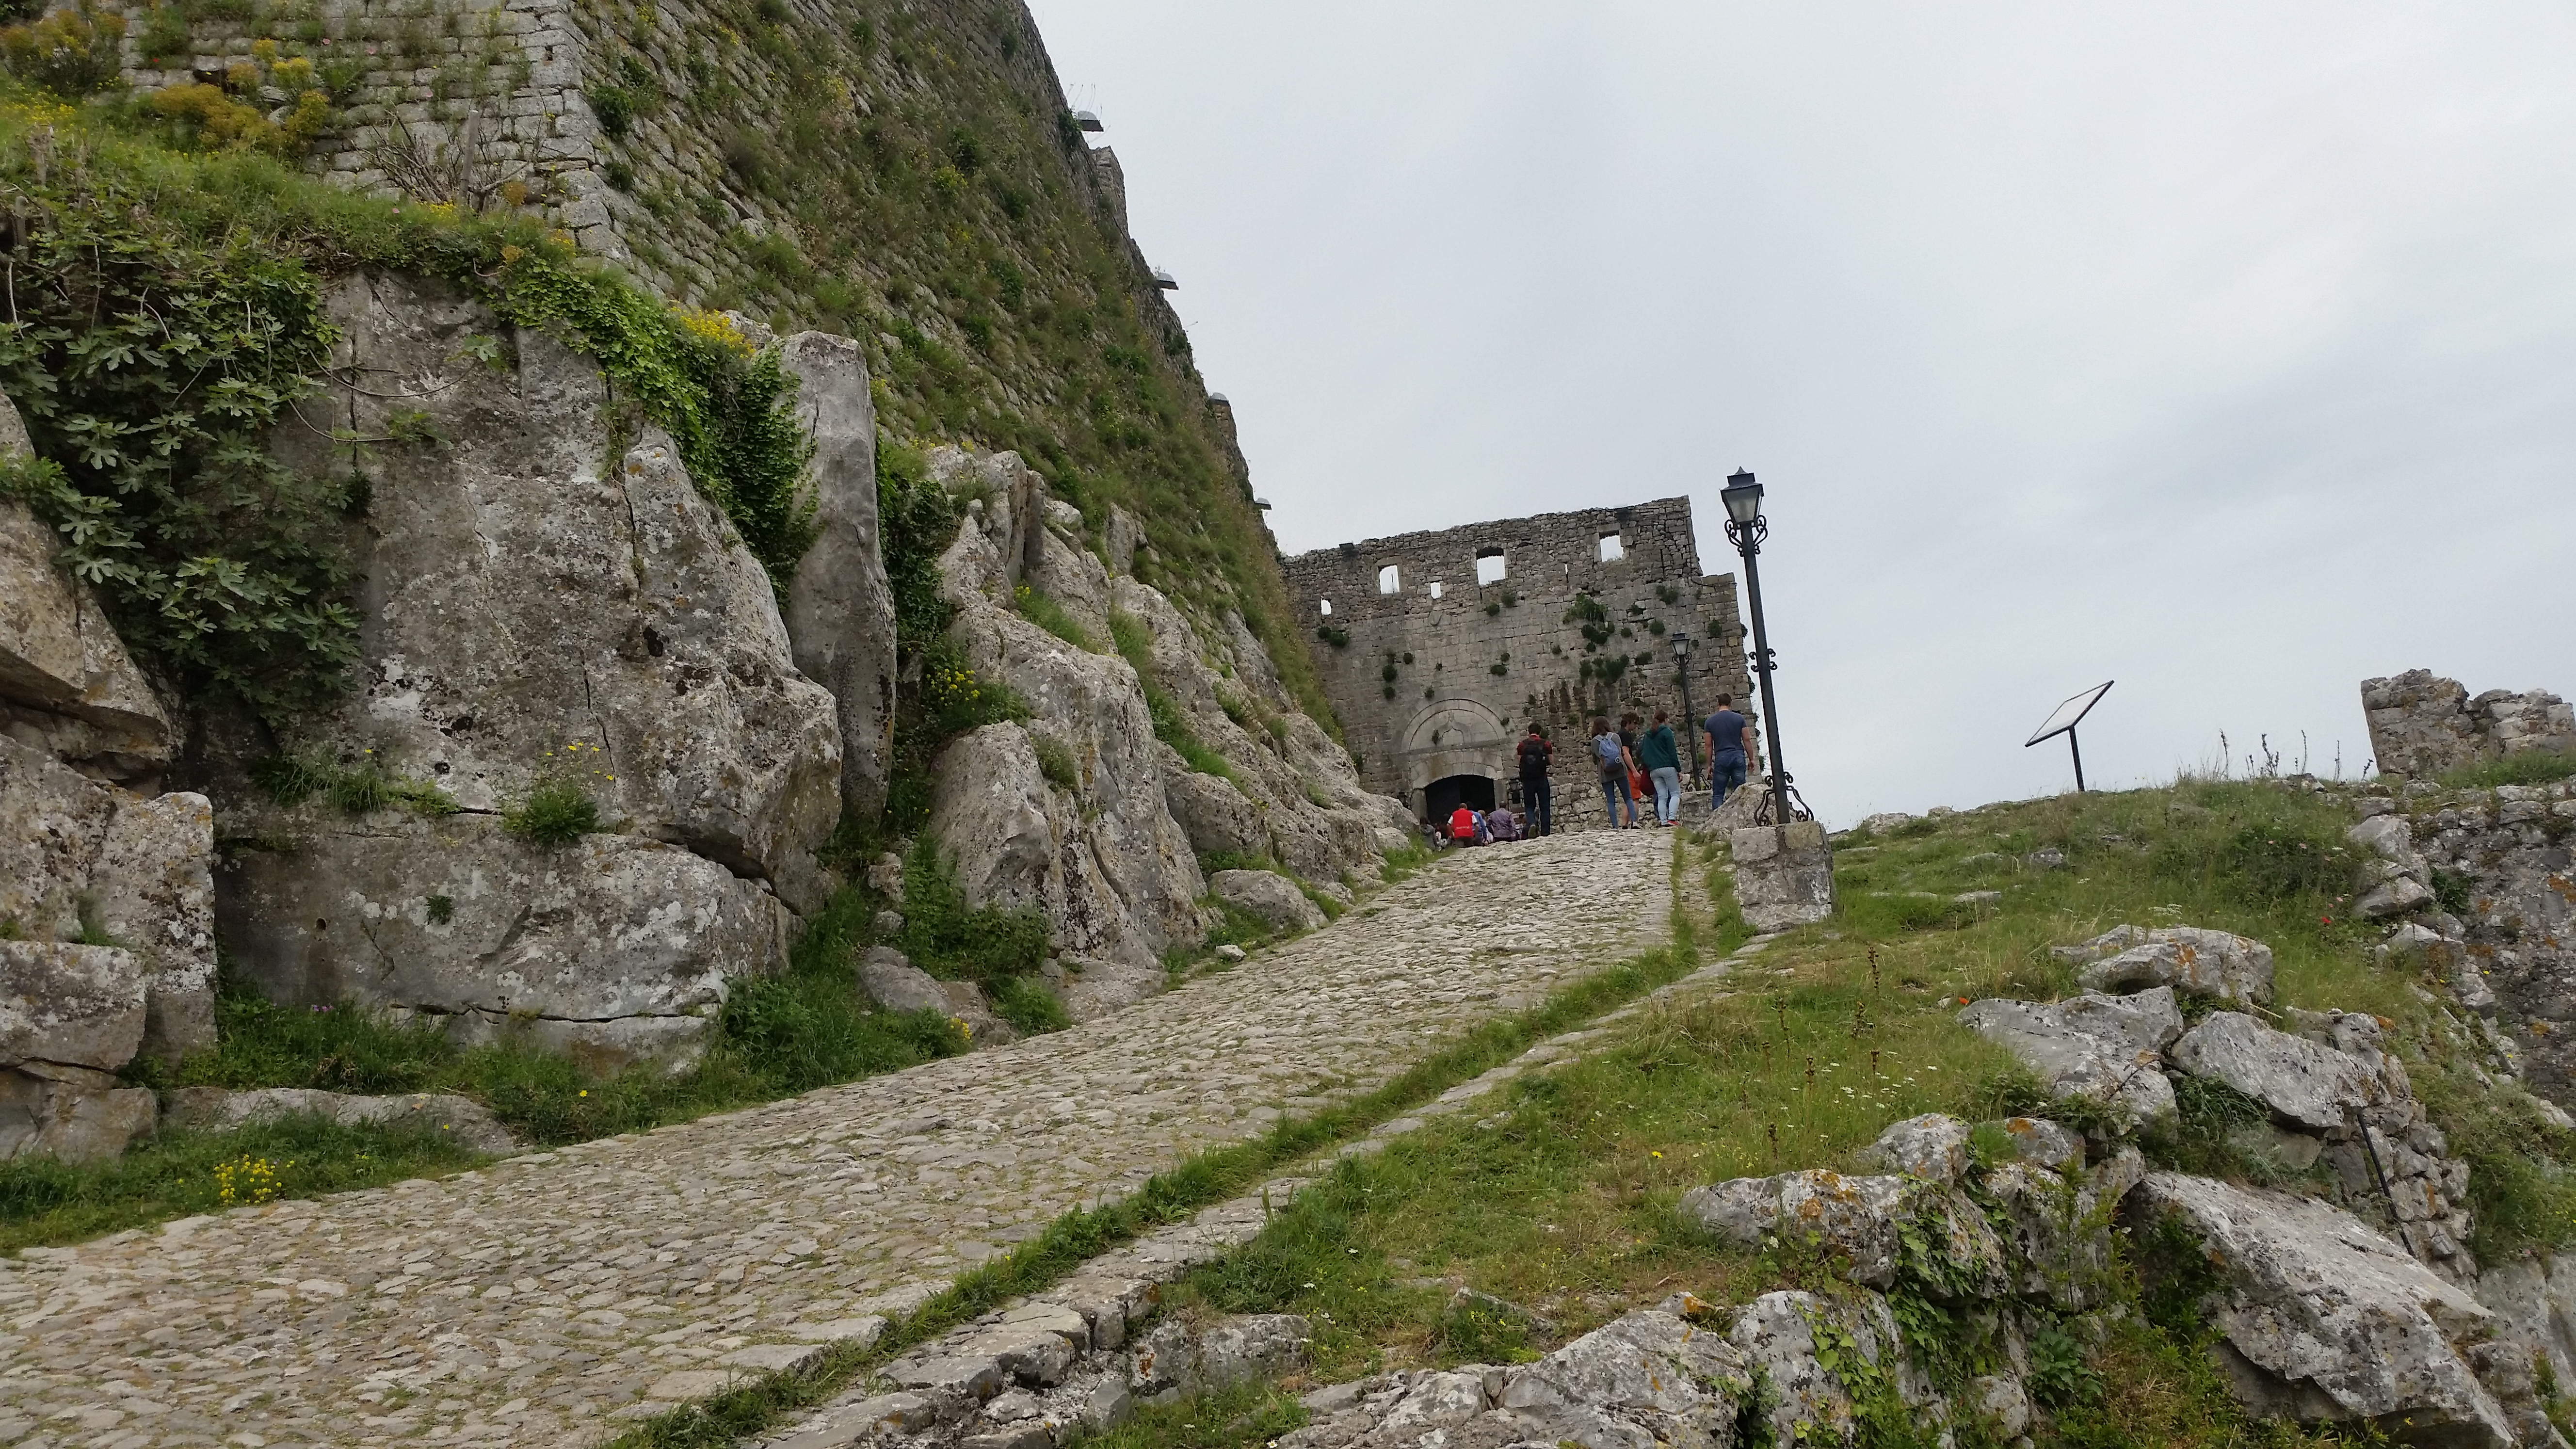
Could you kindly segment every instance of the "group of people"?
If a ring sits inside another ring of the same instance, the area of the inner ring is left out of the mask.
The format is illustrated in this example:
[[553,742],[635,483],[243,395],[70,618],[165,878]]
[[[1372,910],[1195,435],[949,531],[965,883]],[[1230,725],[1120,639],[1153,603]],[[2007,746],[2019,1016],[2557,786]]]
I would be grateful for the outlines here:
[[[1658,708],[1646,728],[1634,712],[1621,716],[1616,729],[1605,716],[1593,720],[1589,745],[1613,829],[1641,827],[1639,797],[1650,787],[1653,793],[1653,825],[1666,828],[1677,823],[1682,793],[1678,742],[1667,711]],[[1525,815],[1502,803],[1487,812],[1462,803],[1447,821],[1446,837],[1452,845],[1474,845],[1550,835],[1553,823],[1551,770],[1554,746],[1535,720],[1516,749]],[[1709,739],[1712,770],[1710,809],[1721,807],[1729,794],[1745,784],[1754,740],[1750,720],[1733,708],[1732,696],[1720,695],[1716,710],[1701,724]]]

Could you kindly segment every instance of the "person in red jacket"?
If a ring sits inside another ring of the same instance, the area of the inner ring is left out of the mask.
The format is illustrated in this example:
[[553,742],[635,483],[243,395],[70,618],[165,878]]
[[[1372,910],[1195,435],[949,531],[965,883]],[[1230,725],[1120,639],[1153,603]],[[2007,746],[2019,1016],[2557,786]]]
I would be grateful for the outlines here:
[[1467,846],[1479,844],[1481,820],[1479,813],[1471,806],[1462,803],[1452,814],[1449,821],[1449,831],[1452,844]]

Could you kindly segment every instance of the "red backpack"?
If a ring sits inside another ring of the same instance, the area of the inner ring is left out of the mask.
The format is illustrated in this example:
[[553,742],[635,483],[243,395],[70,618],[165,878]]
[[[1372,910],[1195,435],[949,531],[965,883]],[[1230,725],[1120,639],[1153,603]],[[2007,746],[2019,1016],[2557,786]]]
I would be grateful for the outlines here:
[[1462,804],[1451,816],[1449,824],[1450,835],[1453,840],[1473,841],[1476,837],[1477,812]]

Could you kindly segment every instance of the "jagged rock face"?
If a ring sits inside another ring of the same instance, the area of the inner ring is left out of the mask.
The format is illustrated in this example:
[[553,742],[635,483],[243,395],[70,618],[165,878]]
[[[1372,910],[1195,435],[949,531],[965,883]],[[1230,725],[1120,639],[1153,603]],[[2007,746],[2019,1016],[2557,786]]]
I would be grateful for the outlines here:
[[184,1052],[212,1046],[215,973],[212,811],[204,796],[178,792],[147,798],[97,782],[9,738],[0,737],[0,872],[0,918],[35,940],[74,940],[93,930],[130,949],[148,992],[149,1016],[139,1047],[173,1064]]
[[[957,628],[972,628],[976,603],[1006,611],[1021,585],[1048,596],[1102,649],[1109,647],[1113,611],[1132,616],[1150,636],[1153,682],[1173,699],[1192,735],[1224,759],[1234,778],[1197,774],[1175,751],[1156,745],[1165,805],[1194,852],[1265,854],[1309,881],[1332,882],[1411,842],[1411,817],[1400,802],[1370,794],[1360,784],[1346,752],[1296,706],[1262,646],[1235,612],[1226,611],[1213,635],[1193,625],[1162,593],[1122,573],[1115,576],[1088,544],[1080,511],[1048,496],[1044,482],[1014,454],[971,455],[945,446],[928,454],[929,475],[968,501],[970,516],[942,563],[945,596],[961,610]],[[1042,731],[1063,722],[1043,708],[1031,726]],[[1256,719],[1256,734],[1227,712],[1227,702]]]
[[1148,965],[1173,944],[1200,938],[1197,899],[1203,885],[1185,838],[1163,807],[1158,775],[1152,772],[1150,719],[1124,663],[1076,650],[1013,615],[990,609],[957,624],[979,642],[968,649],[980,676],[1008,680],[1043,704],[1033,724],[1071,751],[1088,792],[1059,790],[1044,776],[1029,729],[1007,722],[983,726],[951,743],[936,760],[930,830],[954,864],[960,888],[977,905],[1036,908],[1046,915],[1059,951]]
[[2290,1124],[2315,1134],[2347,1126],[2360,1111],[2389,1095],[2377,1075],[2352,1056],[2269,1028],[2241,1013],[2218,1011],[2173,1044],[2170,1058],[2186,1073],[2217,1080],[2261,1102]]
[[[978,904],[1031,905],[1047,913],[1062,951],[1145,967],[1170,945],[1201,938],[1199,851],[1271,855],[1297,874],[1330,882],[1405,843],[1402,806],[1361,791],[1344,753],[1291,703],[1250,635],[1213,652],[1165,597],[1127,577],[1114,578],[1082,541],[1080,513],[1047,496],[1044,485],[1014,454],[972,455],[946,447],[930,454],[930,476],[969,501],[969,515],[941,561],[944,596],[957,611],[949,632],[978,674],[1014,688],[1033,709],[1027,725],[988,725],[951,744],[937,763],[931,832],[956,858],[961,884]],[[1226,760],[1236,779],[1198,773],[1156,735],[1142,684],[1124,659],[1063,641],[1024,618],[1011,606],[1022,584],[1051,598],[1100,650],[1109,646],[1113,609],[1135,616],[1152,638],[1154,683],[1172,697],[1194,735]],[[1079,781],[1071,792],[1048,783],[1038,765],[1038,740],[1066,749]],[[1221,684],[1237,704],[1281,721],[1256,739],[1225,713]],[[1216,652],[1235,676],[1228,682],[1209,655]]]
[[864,355],[853,340],[810,330],[792,335],[782,344],[781,365],[799,381],[798,411],[816,447],[811,470],[816,494],[816,541],[799,561],[787,592],[785,621],[798,671],[830,691],[839,710],[843,808],[859,818],[872,818],[884,807],[895,695],[896,646],[893,603],[882,560],[875,459],[875,419]]
[[1959,1022],[2014,1053],[2042,1077],[2058,1096],[2082,1096],[2101,1102],[2136,1124],[2170,1120],[2176,1111],[2173,1091],[2161,1072],[2160,1052],[2182,1034],[2182,1021],[2170,987],[2160,987],[2120,998],[2088,993],[2052,1005],[1996,999],[1978,1001],[1958,1012]]
[[[1225,614],[1223,636],[1213,647],[1162,593],[1129,577],[1109,581],[1114,605],[1143,624],[1152,638],[1155,680],[1185,711],[1192,734],[1225,760],[1235,779],[1208,777],[1176,787],[1184,793],[1229,788],[1249,803],[1265,839],[1255,844],[1294,873],[1311,881],[1332,882],[1384,852],[1411,844],[1413,818],[1400,801],[1370,793],[1361,785],[1346,752],[1296,707],[1267,656],[1236,614]],[[1275,734],[1265,724],[1257,735],[1237,723],[1223,707],[1226,698],[1280,722]]]
[[2173,1216],[2194,1242],[2217,1283],[2204,1305],[2224,1341],[2220,1357],[2238,1396],[2255,1409],[2308,1421],[2362,1419],[2411,1442],[2504,1447],[2518,1442],[2504,1410],[2463,1356],[2490,1331],[2493,1317],[2486,1308],[2346,1213],[2321,1202],[2168,1173],[2153,1173],[2137,1189],[2131,1212]]
[[[360,686],[340,708],[273,744],[219,721],[207,732],[207,770],[232,832],[293,842],[294,853],[247,851],[224,885],[221,922],[250,976],[279,1000],[324,1002],[345,997],[449,1018],[470,1038],[498,1031],[517,1013],[533,1036],[609,1064],[649,1054],[683,1059],[705,1037],[726,976],[774,969],[783,921],[773,890],[810,909],[823,888],[810,856],[840,815],[843,729],[834,697],[798,672],[768,576],[688,477],[670,440],[652,429],[618,457],[600,370],[546,334],[512,328],[475,302],[413,278],[362,274],[335,285],[328,302],[356,388],[333,381],[310,409],[380,438],[394,409],[420,411],[439,446],[379,446],[367,526],[351,536],[362,578]],[[353,819],[321,800],[281,809],[248,784],[245,768],[269,747],[319,750],[442,786],[468,813],[434,824],[388,814]],[[550,775],[573,778],[596,800],[605,833],[548,851],[503,836],[495,819]],[[832,394],[815,416],[848,480],[847,399]],[[485,367],[463,351],[476,335],[502,339],[507,364]],[[284,441],[280,450],[303,466],[331,465],[316,443]],[[836,548],[864,522],[840,509]]]
[[168,761],[170,730],[162,709],[115,634],[93,595],[52,563],[60,538],[14,500],[0,500],[0,734],[72,763],[101,778],[144,786]]
[[[740,874],[776,881],[831,832],[839,810],[840,730],[832,697],[797,672],[767,575],[688,478],[669,439],[652,430],[613,464],[605,382],[597,367],[545,334],[512,328],[479,304],[413,278],[361,274],[334,287],[327,300],[348,367],[363,370],[365,391],[326,383],[327,401],[311,406],[380,437],[393,410],[418,410],[443,446],[381,448],[366,528],[353,538],[362,578],[361,690],[296,740],[435,781],[472,812],[506,809],[580,744],[577,774],[611,822],[683,846]],[[513,362],[495,369],[460,354],[475,335],[501,336]]]
[[[160,704],[86,587],[55,565],[58,537],[14,500],[0,500],[0,1056],[0,1159],[31,1153],[78,1163],[114,1157],[155,1122],[155,1096],[111,1075],[145,1052],[169,1064],[213,1042],[212,815],[207,799],[195,794],[138,795],[123,785],[155,790],[169,754],[169,726]],[[0,397],[0,459],[27,451],[27,436],[12,404]]]
[[514,1031],[601,1069],[649,1058],[684,1064],[711,1038],[729,975],[767,974],[783,963],[790,918],[772,893],[687,850],[634,835],[596,834],[554,849],[524,843],[489,816],[461,815],[434,822],[395,816],[306,820],[297,852],[242,851],[219,883],[241,973],[273,999],[292,1004],[356,1001],[444,1019],[465,1041],[489,1040]]
[[[63,539],[15,499],[0,499],[0,734],[96,776],[146,790],[170,758],[172,733],[167,713],[106,617],[92,589],[54,563]],[[29,438],[13,403],[0,396],[0,459],[31,452]]]
[[[2496,1315],[2497,1341],[2483,1347],[2496,1364],[2481,1379],[2493,1386],[2501,1371],[2517,1365],[2529,1372],[2542,1364],[2561,1386],[2576,1380],[2576,1256],[2555,1254],[2494,1266],[2481,1275],[2473,1290],[2479,1302]],[[2555,1430],[2537,1404],[2499,1390],[2500,1401],[2525,1445],[2556,1445]]]
[[[2443,792],[2406,800],[2411,844],[2424,863],[2427,881],[2435,869],[2458,876],[2468,887],[2466,908],[2457,917],[2428,910],[2408,937],[2390,942],[2398,951],[2438,952],[2463,1005],[2496,1018],[2470,1021],[2493,1070],[2507,1075],[2526,1070],[2533,1090],[2562,1107],[2576,1100],[2576,781],[2542,786],[2506,786],[2489,791]],[[2388,808],[2388,802],[2364,801],[2366,807]]]
[[47,941],[0,940],[0,1159],[37,1154],[80,1163],[114,1156],[155,1121],[153,1093],[125,1087],[111,1073],[132,1059],[142,1043],[146,1021],[147,968],[133,953],[118,948]]
[[2007,1288],[2003,1247],[1977,1206],[1949,1184],[1910,1176],[1846,1176],[1819,1168],[1755,1179],[1740,1179],[1690,1190],[1677,1206],[1682,1219],[1741,1249],[1760,1250],[1773,1235],[1805,1236],[1850,1259],[1849,1280],[1877,1290],[1891,1286],[1898,1276],[1902,1229],[1914,1224],[1956,1275],[1950,1286],[1989,1296]]

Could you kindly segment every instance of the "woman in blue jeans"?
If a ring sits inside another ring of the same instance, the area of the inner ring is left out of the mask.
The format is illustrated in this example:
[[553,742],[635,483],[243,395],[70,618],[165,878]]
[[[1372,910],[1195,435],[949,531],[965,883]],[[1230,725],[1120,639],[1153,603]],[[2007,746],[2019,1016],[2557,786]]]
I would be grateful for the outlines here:
[[[1629,750],[1606,718],[1595,718],[1592,730],[1592,745],[1612,828],[1635,828],[1639,822],[1636,803],[1629,786],[1629,773],[1634,765]],[[1620,809],[1623,804],[1626,810],[1625,825],[1620,822]]]
[[1667,711],[1659,709],[1654,712],[1654,725],[1640,737],[1633,752],[1638,765],[1647,774],[1653,785],[1655,817],[1659,825],[1670,826],[1677,820],[1680,802],[1679,749]]

